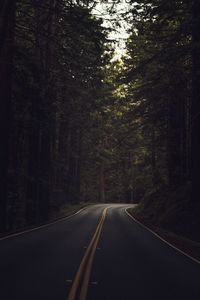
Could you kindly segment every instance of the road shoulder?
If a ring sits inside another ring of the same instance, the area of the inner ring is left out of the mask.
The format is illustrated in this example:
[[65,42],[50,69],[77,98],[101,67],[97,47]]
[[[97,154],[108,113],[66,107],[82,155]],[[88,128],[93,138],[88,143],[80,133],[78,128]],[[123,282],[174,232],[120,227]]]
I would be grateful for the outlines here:
[[179,236],[171,232],[165,230],[161,228],[156,227],[149,223],[145,222],[140,218],[136,217],[133,212],[132,209],[125,209],[126,213],[135,221],[141,225],[143,227],[144,227],[166,243],[170,246],[174,248],[178,251],[189,257],[191,259],[200,264],[200,243],[193,241],[181,236]]
[[47,226],[54,224],[63,220],[71,217],[79,213],[90,205],[96,204],[94,203],[82,203],[78,205],[71,205],[69,209],[65,209],[61,211],[57,214],[51,217],[47,222],[24,227],[11,231],[7,232],[4,234],[0,234],[0,241],[8,238],[20,235],[24,233],[34,231]]

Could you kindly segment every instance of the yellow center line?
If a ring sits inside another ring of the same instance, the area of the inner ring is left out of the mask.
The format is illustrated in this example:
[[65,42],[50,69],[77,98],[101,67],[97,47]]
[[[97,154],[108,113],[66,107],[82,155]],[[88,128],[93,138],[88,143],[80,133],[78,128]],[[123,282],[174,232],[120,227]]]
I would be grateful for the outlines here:
[[71,289],[68,298],[68,300],[74,300],[77,292],[78,288],[84,269],[87,259],[91,251],[91,253],[90,258],[89,258],[84,278],[81,290],[81,292],[79,300],[83,300],[86,298],[89,280],[90,275],[94,256],[97,246],[99,240],[103,225],[106,215],[106,213],[109,207],[106,207],[103,212],[101,219],[91,240],[89,245],[84,255],[80,265],[77,272]]
[[106,213],[108,208],[104,209],[102,219],[102,220],[99,231],[93,246],[90,257],[88,261],[87,267],[86,269],[84,278],[80,294],[79,300],[85,300],[86,298],[88,287],[92,265],[94,257],[98,243],[101,233],[104,221],[105,221]]

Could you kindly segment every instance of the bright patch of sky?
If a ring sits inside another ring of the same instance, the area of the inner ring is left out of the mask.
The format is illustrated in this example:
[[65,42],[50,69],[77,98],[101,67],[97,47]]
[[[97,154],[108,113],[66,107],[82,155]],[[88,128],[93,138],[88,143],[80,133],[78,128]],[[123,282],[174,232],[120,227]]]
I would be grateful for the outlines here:
[[109,40],[113,41],[113,44],[115,48],[115,55],[114,59],[119,59],[124,53],[125,55],[125,44],[127,39],[129,35],[127,31],[128,30],[130,25],[129,25],[125,19],[128,15],[128,13],[130,9],[130,5],[134,5],[129,3],[131,1],[129,0],[116,0],[100,1],[98,4],[98,0],[96,1],[97,5],[93,8],[92,13],[98,18],[102,18],[103,20],[103,26],[110,28],[112,28],[112,30],[109,34]]

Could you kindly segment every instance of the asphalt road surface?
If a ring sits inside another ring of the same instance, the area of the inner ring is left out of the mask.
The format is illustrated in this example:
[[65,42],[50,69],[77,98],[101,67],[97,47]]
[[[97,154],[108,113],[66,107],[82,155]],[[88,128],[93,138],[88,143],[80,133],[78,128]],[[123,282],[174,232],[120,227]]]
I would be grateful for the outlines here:
[[103,204],[88,207],[71,217],[45,227],[19,235],[0,240],[0,300],[7,300],[117,300],[180,300],[193,300],[200,299],[200,265],[169,246],[130,218],[125,211],[128,205],[116,204]]

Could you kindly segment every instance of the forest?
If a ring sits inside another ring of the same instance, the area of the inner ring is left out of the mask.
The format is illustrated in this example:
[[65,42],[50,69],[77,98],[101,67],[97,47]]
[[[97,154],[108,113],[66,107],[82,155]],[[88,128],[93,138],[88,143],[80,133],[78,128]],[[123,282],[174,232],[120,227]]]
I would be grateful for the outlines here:
[[[48,222],[53,215],[67,205],[76,205],[80,203],[139,203],[137,213],[157,224],[186,232],[189,236],[200,240],[194,228],[198,228],[200,220],[200,138],[199,134],[200,120],[200,2],[196,0],[171,1],[153,0],[124,1],[128,7],[127,12],[117,12],[117,1],[40,0],[1,0],[0,5],[0,124],[1,137],[0,158],[0,233],[3,234],[27,227]],[[115,58],[115,41],[109,38],[110,31],[118,31],[120,19],[129,24],[125,53],[119,58]],[[112,2],[108,7],[108,12],[113,20],[112,26],[104,26],[104,16],[96,16],[93,12],[94,7],[100,3]]]

